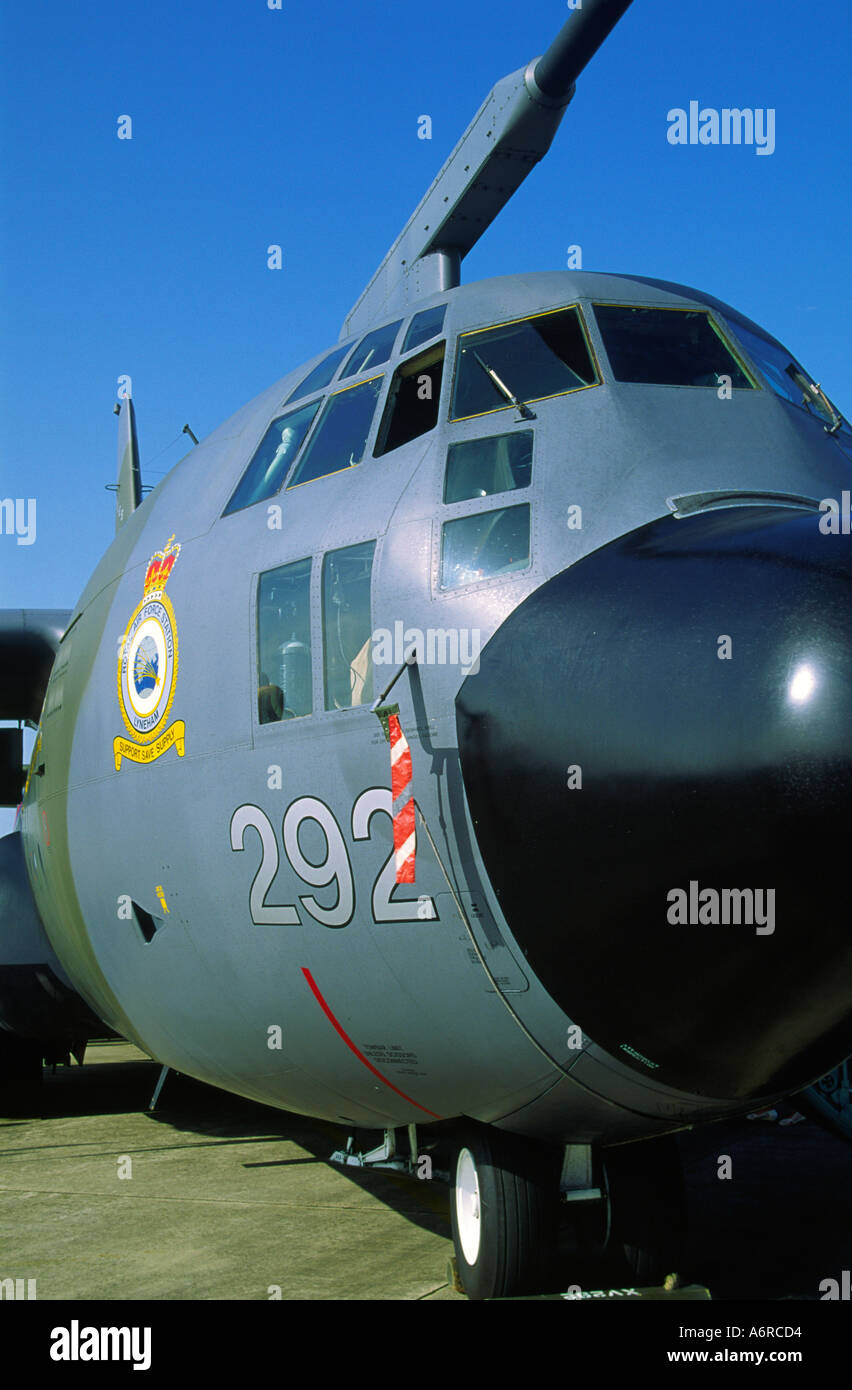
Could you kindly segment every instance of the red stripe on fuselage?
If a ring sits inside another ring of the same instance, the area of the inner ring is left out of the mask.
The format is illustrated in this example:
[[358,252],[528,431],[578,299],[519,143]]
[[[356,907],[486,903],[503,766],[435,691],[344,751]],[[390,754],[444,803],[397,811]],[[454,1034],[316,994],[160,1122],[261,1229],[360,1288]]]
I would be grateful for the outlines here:
[[423,1106],[404,1093],[379,1072],[364,1054],[359,1050],[338,1021],[317,986],[309,969],[303,966],[302,971],[315,997],[331,1023],[348,1047],[369,1070],[393,1091],[408,1102],[432,1117],[438,1119],[443,1117]]

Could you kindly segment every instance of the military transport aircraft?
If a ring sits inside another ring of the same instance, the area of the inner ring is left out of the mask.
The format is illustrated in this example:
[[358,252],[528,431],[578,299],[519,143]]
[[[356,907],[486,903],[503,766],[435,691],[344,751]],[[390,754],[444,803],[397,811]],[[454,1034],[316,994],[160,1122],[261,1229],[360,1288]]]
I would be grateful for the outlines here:
[[[247,1098],[387,1135],[362,1161],[392,1161],[398,1129],[413,1161],[420,1127],[455,1120],[452,1219],[459,1271],[471,1297],[505,1295],[536,1284],[557,1207],[609,1223],[609,1206],[654,1170],[671,1131],[743,1111],[809,1084],[852,1051],[852,937],[825,865],[842,864],[852,791],[852,554],[842,526],[852,455],[850,426],[787,348],[730,306],[691,288],[642,277],[553,271],[460,284],[460,262],[550,144],[584,68],[631,0],[583,0],[543,56],[496,84],[344,322],[339,342],[275,383],[195,447],[143,501],[132,401],[121,407],[115,537],[72,613],[9,612],[3,617],[0,716],[39,724],[17,831],[2,842],[2,1015],[8,1067],[79,1048],[104,1023],[171,1067]],[[618,1228],[640,1266],[660,1244],[651,1219],[667,1195],[651,1188]],[[6,804],[19,800],[21,752],[15,730],[4,732]]]

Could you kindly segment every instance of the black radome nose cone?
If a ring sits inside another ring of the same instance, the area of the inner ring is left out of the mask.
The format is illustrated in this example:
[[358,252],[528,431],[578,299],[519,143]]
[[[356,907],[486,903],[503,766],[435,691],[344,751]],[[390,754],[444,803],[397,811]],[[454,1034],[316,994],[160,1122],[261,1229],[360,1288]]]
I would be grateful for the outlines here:
[[822,535],[817,511],[743,506],[649,524],[591,554],[544,585],[511,615],[489,642],[456,699],[462,771],[481,852],[511,929],[544,986],[592,1040],[638,1071],[691,1093],[736,1099],[803,1087],[852,1052],[852,937],[848,871],[852,802],[852,547],[847,537]]

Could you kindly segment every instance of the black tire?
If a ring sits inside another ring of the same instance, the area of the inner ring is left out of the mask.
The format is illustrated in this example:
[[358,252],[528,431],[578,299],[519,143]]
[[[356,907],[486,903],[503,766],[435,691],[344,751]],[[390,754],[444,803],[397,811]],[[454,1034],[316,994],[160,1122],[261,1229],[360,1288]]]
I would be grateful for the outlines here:
[[639,1286],[660,1285],[667,1275],[678,1271],[683,1258],[686,1224],[686,1199],[682,1167],[676,1140],[672,1135],[662,1138],[622,1146],[606,1151],[605,1160],[612,1212],[612,1242],[621,1245],[629,1266]]
[[[457,1150],[453,1166],[451,1217],[458,1272],[468,1298],[479,1300],[540,1292],[547,1278],[557,1225],[558,1203],[558,1172],[539,1147],[486,1127],[471,1130]],[[474,1222],[470,1213],[470,1173],[474,1173],[479,1195],[478,1250],[473,1249]]]

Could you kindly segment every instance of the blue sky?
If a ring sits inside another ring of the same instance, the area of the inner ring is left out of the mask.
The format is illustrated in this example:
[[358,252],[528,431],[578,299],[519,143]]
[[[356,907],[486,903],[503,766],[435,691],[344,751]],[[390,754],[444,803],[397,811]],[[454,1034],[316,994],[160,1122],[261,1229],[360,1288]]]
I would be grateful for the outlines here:
[[[116,422],[112,411],[119,374],[132,375],[144,479],[154,483],[185,454],[184,421],[201,437],[285,372],[335,341],[346,313],[491,85],[544,49],[571,11],[554,0],[433,0],[427,5],[269,3],[265,0],[152,0],[122,7],[99,0],[4,0],[0,17],[3,75],[0,97],[0,496],[37,498],[37,540],[29,547],[0,535],[0,607],[71,607],[113,533]],[[852,409],[852,347],[846,318],[850,296],[849,87],[852,11],[835,0],[827,16],[793,0],[723,0],[711,7],[673,0],[637,0],[586,72],[549,154],[463,264],[464,280],[525,270],[565,268],[567,246],[581,244],[584,269],[633,272],[698,286],[737,306],[785,342],[848,415]],[[671,146],[666,113],[690,103],[776,110],[776,149],[770,157],[745,147]],[[282,245],[283,269],[268,270],[266,248]],[[432,141],[416,138],[421,114],[432,116]],[[121,115],[132,116],[132,141],[116,138]]]

